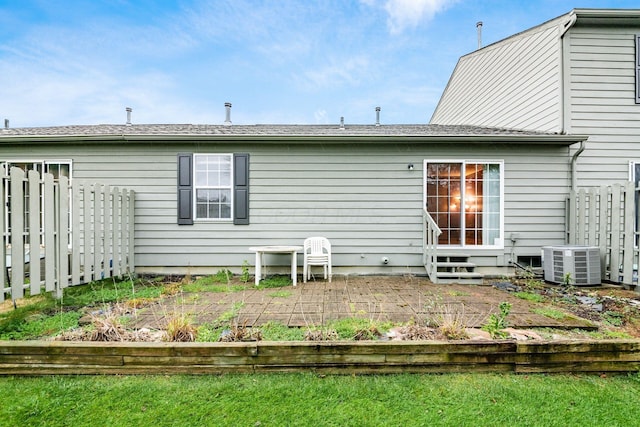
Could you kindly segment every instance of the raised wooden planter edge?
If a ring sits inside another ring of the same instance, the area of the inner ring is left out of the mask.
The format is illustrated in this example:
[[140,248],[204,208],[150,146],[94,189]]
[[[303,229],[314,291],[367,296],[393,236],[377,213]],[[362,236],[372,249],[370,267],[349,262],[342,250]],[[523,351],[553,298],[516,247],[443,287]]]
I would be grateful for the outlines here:
[[25,341],[0,341],[0,375],[101,374],[204,374],[313,371],[342,374],[486,372],[541,373],[566,372],[637,372],[640,368],[640,340],[522,341],[499,341],[417,342],[253,342],[231,343],[172,343]]

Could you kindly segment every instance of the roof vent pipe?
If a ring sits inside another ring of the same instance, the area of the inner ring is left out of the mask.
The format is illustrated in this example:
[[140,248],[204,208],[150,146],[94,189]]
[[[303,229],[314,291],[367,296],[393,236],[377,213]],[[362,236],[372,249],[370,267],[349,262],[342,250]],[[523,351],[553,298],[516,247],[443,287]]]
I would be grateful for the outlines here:
[[4,121],[4,127],[5,129],[9,129],[9,119],[5,118]]
[[479,50],[482,46],[482,29],[483,23],[482,21],[478,21],[476,25],[477,29],[478,47]]
[[132,124],[131,119],[132,108],[130,107],[126,107],[127,118],[126,121],[126,125],[129,126]]
[[344,117],[342,115],[340,118],[340,129],[343,130],[345,129],[344,121]]
[[232,125],[231,118],[230,119],[231,114],[231,110],[232,104],[229,102],[224,103],[226,111],[224,125],[227,126],[228,126]]
[[375,126],[380,126],[380,116],[381,106],[380,108],[379,106],[375,108],[376,114],[376,121]]

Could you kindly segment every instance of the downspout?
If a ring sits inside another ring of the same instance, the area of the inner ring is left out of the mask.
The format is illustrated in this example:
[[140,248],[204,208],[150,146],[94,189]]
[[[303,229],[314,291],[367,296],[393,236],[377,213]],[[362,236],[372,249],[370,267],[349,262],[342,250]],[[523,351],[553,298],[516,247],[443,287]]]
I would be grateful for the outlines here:
[[[572,198],[568,197],[566,200],[565,213],[565,243],[570,244],[573,239],[575,244],[575,226],[571,226],[574,222],[571,217],[573,212],[575,214],[575,205],[571,202]],[[577,162],[578,156],[585,150],[585,139],[580,142],[580,147],[573,155],[571,159],[571,192],[575,194],[577,190],[578,181],[577,178]]]
[[[568,102],[567,98],[569,95],[566,90],[565,84],[567,83],[565,80],[565,59],[564,38],[567,33],[575,24],[578,18],[575,10],[572,10],[569,15],[568,19],[564,24],[560,34],[560,46],[561,52],[560,56],[561,64],[561,76],[560,81],[562,86],[560,100],[561,98],[563,104],[561,108],[562,113],[561,116],[562,124],[561,122],[562,134],[567,134],[565,103]],[[584,140],[580,142],[580,147],[573,155],[571,161],[571,191],[577,191],[577,159],[585,149],[585,142]]]
[[584,140],[580,142],[580,148],[576,151],[572,157],[571,162],[571,191],[577,191],[577,159],[580,155],[585,149],[585,142]]

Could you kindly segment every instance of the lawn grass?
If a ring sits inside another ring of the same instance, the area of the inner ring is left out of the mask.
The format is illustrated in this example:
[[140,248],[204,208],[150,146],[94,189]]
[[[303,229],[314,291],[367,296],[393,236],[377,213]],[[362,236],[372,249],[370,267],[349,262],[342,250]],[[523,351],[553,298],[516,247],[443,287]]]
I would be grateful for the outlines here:
[[127,301],[139,301],[158,299],[163,293],[166,287],[161,283],[157,283],[152,280],[121,280],[106,279],[80,286],[72,287],[65,289],[63,298],[59,300],[54,299],[49,292],[33,297],[29,304],[0,313],[0,340],[31,340],[54,335],[78,326],[78,320],[83,314],[81,310],[89,308],[86,312],[97,311],[109,304]]
[[606,378],[600,376],[481,374],[354,376],[326,376],[307,373],[206,376],[85,376],[19,377],[0,378],[0,393],[7,398],[0,408],[0,425],[45,426],[188,426],[413,426],[436,425],[472,426],[620,426],[634,424],[640,418],[640,407],[635,403],[640,392],[639,374]]

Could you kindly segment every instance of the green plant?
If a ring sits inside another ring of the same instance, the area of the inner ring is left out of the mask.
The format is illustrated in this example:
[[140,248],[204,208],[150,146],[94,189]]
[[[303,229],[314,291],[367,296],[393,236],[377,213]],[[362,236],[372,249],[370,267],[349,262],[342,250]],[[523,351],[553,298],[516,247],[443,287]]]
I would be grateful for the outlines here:
[[633,336],[623,331],[613,331],[605,330],[603,333],[606,338],[621,339],[633,339]]
[[106,279],[84,285],[71,287],[65,289],[62,301],[63,306],[92,306],[101,305],[113,302],[119,302],[134,298],[156,298],[162,295],[164,288],[163,284],[140,279],[119,281],[114,279]]
[[269,341],[300,341],[304,340],[304,330],[296,327],[291,327],[279,322],[268,322],[260,326],[260,329],[264,340]]
[[292,295],[292,292],[287,290],[279,290],[281,291],[277,291],[269,293],[268,296],[276,298],[286,298]]
[[621,313],[613,311],[604,311],[606,312],[602,313],[602,318],[604,321],[612,326],[614,326],[618,327],[623,325],[624,323],[624,315]]
[[254,287],[257,289],[272,288],[283,287],[292,285],[292,281],[290,276],[278,275],[280,276],[274,276],[266,278],[260,281],[259,286]]
[[207,278],[203,278],[199,279],[194,282],[182,286],[181,290],[186,293],[214,292],[215,293],[229,293],[243,291],[247,289],[247,285],[221,284],[213,280],[208,276]]
[[559,320],[568,317],[566,313],[558,309],[547,307],[538,307],[540,308],[535,308],[531,310],[533,313],[545,316],[554,319]]
[[218,271],[215,275],[211,276],[214,281],[221,283],[228,283],[230,282],[232,277],[233,277],[233,273],[229,270],[227,269],[223,269]]
[[507,326],[506,318],[511,310],[511,304],[507,302],[501,302],[499,305],[500,314],[493,313],[490,315],[485,324],[482,325],[481,329],[489,333],[492,338],[505,338],[509,335],[503,331]]
[[242,266],[241,267],[241,271],[240,280],[244,283],[245,283],[249,282],[250,278],[249,269],[249,264],[247,260],[243,260]]
[[384,332],[388,331],[392,326],[392,322],[378,322],[370,319],[358,317],[340,319],[330,322],[327,328],[334,330],[340,339],[355,339],[356,337],[361,340],[366,339],[376,339],[381,336]]
[[232,320],[238,316],[239,312],[244,305],[244,302],[235,302],[230,309],[222,313],[215,321],[217,325],[223,325],[228,324]]
[[541,295],[536,293],[528,292],[515,292],[514,295],[519,298],[529,301],[536,302],[543,302],[545,298]]
[[471,295],[469,292],[453,290],[447,291],[448,295],[455,297],[462,296],[469,296]]
[[62,311],[52,315],[48,315],[43,313],[35,313],[28,316],[29,317],[20,315],[15,318],[3,319],[0,336],[0,340],[30,340],[53,335],[69,330],[78,326],[78,321],[81,317],[81,313],[77,311]]
[[570,272],[568,272],[564,274],[563,279],[563,286],[569,287],[570,286],[573,284],[573,280],[572,276]]

